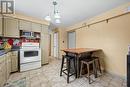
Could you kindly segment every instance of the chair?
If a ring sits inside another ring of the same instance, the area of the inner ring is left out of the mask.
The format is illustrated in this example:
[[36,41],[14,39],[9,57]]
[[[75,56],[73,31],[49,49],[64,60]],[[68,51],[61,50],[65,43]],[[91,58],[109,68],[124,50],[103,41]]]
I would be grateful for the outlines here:
[[[62,72],[63,73],[67,75],[67,83],[69,83],[69,77],[73,75],[77,76],[76,75],[76,70],[75,61],[75,57],[65,56],[67,55],[62,55],[62,61],[60,73],[60,76],[62,76]],[[74,69],[72,69],[72,67],[70,63],[72,62],[70,61],[73,61],[72,65],[73,64]],[[66,68],[63,66],[66,65]],[[66,63],[65,61],[66,58]],[[64,70],[64,68],[65,68],[65,69]],[[71,70],[71,71],[70,72],[70,70]],[[68,72],[65,72],[66,71]]]
[[[81,61],[81,65],[80,76],[82,76],[83,66],[86,65],[87,65],[87,77],[89,81],[89,85],[90,84],[94,81],[90,78],[90,75],[94,74],[95,76],[95,66],[94,59],[86,59]],[[90,71],[90,65],[92,65],[93,69],[91,73]]]

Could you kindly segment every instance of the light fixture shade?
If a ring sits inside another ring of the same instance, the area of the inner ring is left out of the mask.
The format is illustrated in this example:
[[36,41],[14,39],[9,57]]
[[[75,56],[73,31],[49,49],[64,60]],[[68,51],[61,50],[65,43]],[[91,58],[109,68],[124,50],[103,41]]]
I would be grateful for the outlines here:
[[61,18],[60,14],[57,12],[54,14],[55,19],[57,19]]
[[55,21],[57,24],[61,23],[60,19],[56,19]]
[[51,17],[49,15],[45,17],[45,20],[50,21],[51,21]]

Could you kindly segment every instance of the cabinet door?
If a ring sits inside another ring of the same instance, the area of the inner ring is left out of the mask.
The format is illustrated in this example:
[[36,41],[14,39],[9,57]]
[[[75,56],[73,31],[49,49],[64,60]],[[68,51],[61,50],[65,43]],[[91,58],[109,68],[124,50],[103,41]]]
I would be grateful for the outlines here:
[[3,63],[3,58],[4,60],[3,56],[0,56],[0,87],[4,86],[3,85],[3,75],[2,77],[3,71],[2,72]]
[[42,59],[41,57],[42,61],[42,64],[46,64],[49,63],[49,35],[47,34],[41,34],[41,44],[40,42],[41,46],[41,51]]
[[5,83],[7,79],[6,78],[6,62],[4,54],[3,56],[0,56],[0,76],[1,74],[0,81],[0,87],[4,87],[3,86]]
[[15,72],[18,71],[18,51],[15,51],[11,53],[11,72]]
[[6,18],[5,16],[4,21],[4,36],[7,37],[19,37],[19,33],[18,24],[18,19],[10,18]]
[[41,24],[36,23],[32,23],[32,31],[35,32],[41,32]]
[[48,34],[48,26],[46,25],[42,25],[42,33],[47,34]]
[[23,20],[19,20],[19,29],[22,30],[31,31],[31,22]]
[[0,16],[0,35],[1,37],[3,33],[2,32],[2,16]]
[[5,84],[7,79],[6,72],[6,62],[4,61],[1,66],[2,66],[2,85],[4,85]]
[[3,81],[2,74],[2,64],[0,62],[0,87],[2,87],[2,79]]
[[11,72],[11,59],[10,55],[11,57],[10,53],[9,53],[5,55],[6,57],[6,75],[7,77],[6,78],[8,79]]

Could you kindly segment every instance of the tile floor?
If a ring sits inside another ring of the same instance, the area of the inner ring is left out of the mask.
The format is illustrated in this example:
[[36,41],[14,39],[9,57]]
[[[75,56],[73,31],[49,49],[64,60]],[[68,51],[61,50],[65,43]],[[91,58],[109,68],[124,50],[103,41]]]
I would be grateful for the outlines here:
[[25,87],[127,87],[126,85],[126,81],[122,79],[118,78],[115,77],[108,74],[105,74],[100,77],[96,79],[95,78],[95,82],[91,84],[88,84],[88,79],[84,77],[77,79],[76,79],[72,77],[71,76],[71,81],[68,85],[66,81],[66,77],[64,74],[61,78],[59,75],[61,63],[61,60],[51,59],[50,63],[49,64],[44,66],[39,69],[29,71],[20,73],[15,73],[11,75],[8,81],[9,83],[15,81],[16,81],[22,78],[26,77],[26,82],[27,86]]

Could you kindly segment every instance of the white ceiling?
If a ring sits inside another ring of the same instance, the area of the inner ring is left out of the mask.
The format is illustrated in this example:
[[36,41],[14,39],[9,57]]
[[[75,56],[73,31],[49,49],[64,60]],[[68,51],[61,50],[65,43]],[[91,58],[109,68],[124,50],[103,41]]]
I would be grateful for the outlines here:
[[[116,7],[127,2],[130,2],[130,0],[57,0],[58,2],[58,7],[60,11],[61,15],[61,21],[62,23],[56,26],[65,27],[67,27],[79,22],[84,21],[82,20],[88,19],[92,17],[100,14],[106,11]],[[42,19],[44,19],[45,16],[48,15],[49,12],[53,12],[53,8],[52,1],[54,0],[15,0],[15,6],[16,12],[24,13],[24,14],[35,17]],[[55,24],[54,21],[53,24]]]

